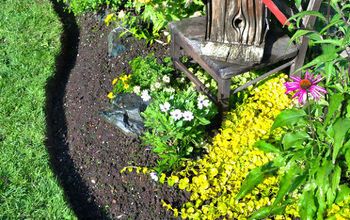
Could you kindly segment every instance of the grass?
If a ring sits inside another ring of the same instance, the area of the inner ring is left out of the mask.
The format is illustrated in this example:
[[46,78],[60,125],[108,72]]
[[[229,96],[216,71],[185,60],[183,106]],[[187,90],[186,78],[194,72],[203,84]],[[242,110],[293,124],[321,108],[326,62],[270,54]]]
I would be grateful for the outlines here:
[[63,191],[60,187],[56,178],[50,169],[49,157],[44,144],[45,134],[45,115],[44,111],[45,101],[45,86],[48,78],[54,74],[55,68],[55,58],[61,48],[59,40],[62,28],[49,0],[2,0],[0,12],[0,146],[1,153],[0,160],[0,219],[76,219],[64,198]]

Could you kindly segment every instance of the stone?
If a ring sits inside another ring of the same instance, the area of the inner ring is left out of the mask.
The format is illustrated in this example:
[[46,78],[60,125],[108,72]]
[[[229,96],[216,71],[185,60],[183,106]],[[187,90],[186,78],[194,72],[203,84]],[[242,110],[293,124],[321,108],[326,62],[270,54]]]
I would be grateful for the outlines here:
[[119,26],[111,31],[108,36],[108,56],[111,57],[116,57],[122,54],[127,51],[130,47],[126,39],[132,36],[129,34],[125,34],[121,36],[121,34],[125,31],[123,27]]
[[144,129],[144,124],[143,119],[140,114],[146,109],[147,105],[140,97],[133,93],[125,93],[123,94],[119,94],[112,102],[111,109],[104,111],[100,111],[100,116],[104,118],[105,120],[113,125],[125,134],[125,135],[133,137],[139,137],[143,133]]

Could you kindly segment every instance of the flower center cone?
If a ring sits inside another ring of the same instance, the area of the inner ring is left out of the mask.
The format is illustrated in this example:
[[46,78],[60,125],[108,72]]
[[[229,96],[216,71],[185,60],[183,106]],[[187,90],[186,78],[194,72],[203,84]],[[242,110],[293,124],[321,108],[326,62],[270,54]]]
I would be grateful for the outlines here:
[[300,87],[305,90],[309,89],[312,85],[313,84],[309,81],[311,80],[305,79],[304,79],[300,81]]

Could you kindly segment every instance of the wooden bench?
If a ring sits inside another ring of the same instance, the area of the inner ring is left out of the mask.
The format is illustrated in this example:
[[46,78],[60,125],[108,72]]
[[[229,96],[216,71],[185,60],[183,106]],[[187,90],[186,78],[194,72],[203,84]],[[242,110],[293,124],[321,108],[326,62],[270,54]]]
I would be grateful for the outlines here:
[[[171,55],[175,68],[185,73],[188,78],[196,85],[197,90],[202,92],[209,96],[219,107],[221,111],[226,111],[229,107],[229,98],[231,94],[236,93],[261,80],[272,74],[282,70],[291,66],[291,72],[299,68],[303,65],[308,44],[308,39],[304,37],[300,45],[290,44],[290,38],[278,27],[271,28],[267,33],[265,41],[263,57],[260,63],[252,62],[248,62],[236,63],[223,61],[203,54],[203,42],[207,41],[206,31],[208,27],[208,17],[194,17],[175,22],[169,24],[172,36],[171,47]],[[205,86],[181,61],[181,56],[189,56],[203,68],[218,83],[218,93],[215,97]],[[271,66],[275,64],[278,65],[264,74],[240,87],[233,91],[230,89],[232,77],[249,71]],[[319,10],[321,0],[311,0],[308,6],[308,10]],[[304,20],[304,27],[314,26],[315,17],[306,17]]]

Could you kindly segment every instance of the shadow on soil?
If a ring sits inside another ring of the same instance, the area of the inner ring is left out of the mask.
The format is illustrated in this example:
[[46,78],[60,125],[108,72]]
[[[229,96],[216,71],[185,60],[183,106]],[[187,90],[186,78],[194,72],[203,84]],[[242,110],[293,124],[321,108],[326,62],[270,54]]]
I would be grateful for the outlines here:
[[65,196],[76,216],[80,219],[107,219],[105,213],[93,202],[94,200],[89,193],[88,188],[75,168],[74,163],[69,154],[69,147],[66,139],[67,129],[63,103],[65,92],[65,88],[68,81],[69,75],[75,64],[76,58],[78,52],[79,38],[79,28],[73,15],[64,10],[64,5],[55,1],[57,0],[50,0],[63,25],[63,32],[61,38],[61,44],[62,46],[60,54],[56,57],[56,72],[54,76],[48,80],[46,88],[46,123],[47,125],[46,144],[50,157],[51,166],[65,192]]

